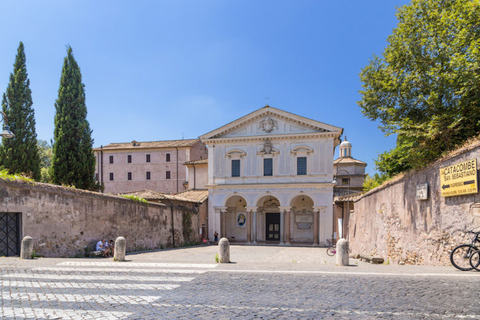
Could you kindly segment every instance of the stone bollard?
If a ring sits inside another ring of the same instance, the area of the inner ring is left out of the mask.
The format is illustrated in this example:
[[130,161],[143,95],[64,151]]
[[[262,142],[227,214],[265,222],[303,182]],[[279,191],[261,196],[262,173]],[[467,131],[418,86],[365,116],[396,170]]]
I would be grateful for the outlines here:
[[219,249],[219,262],[222,263],[230,263],[230,247],[229,242],[227,238],[221,238],[218,245]]
[[20,258],[23,259],[33,259],[32,254],[33,256],[33,238],[29,236],[25,236],[22,240],[21,245],[21,251]]
[[348,266],[349,264],[349,251],[348,249],[349,243],[346,239],[341,239],[337,242],[336,247],[336,264],[339,266]]
[[125,261],[126,249],[126,241],[124,237],[117,237],[116,242],[115,240],[114,255],[114,261]]

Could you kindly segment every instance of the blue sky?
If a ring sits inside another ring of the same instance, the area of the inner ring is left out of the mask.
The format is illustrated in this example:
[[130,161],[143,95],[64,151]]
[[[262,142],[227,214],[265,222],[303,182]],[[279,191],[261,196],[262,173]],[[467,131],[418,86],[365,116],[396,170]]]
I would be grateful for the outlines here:
[[385,138],[377,124],[365,118],[357,104],[361,87],[359,73],[375,54],[380,55],[397,21],[395,16],[396,8],[409,2],[397,0],[354,1],[294,0],[204,0],[80,1],[50,0],[38,1],[6,0],[0,2],[0,92],[5,93],[19,42],[24,42],[36,118],[38,139],[51,141],[54,128],[54,102],[57,97],[62,65],[67,45],[71,45],[75,57],[80,66],[85,86],[88,115],[96,147],[113,142],[146,141],[195,138],[268,104],[277,108],[343,128],[353,147],[353,156],[368,163],[367,172],[374,173],[374,158],[395,145],[395,137]]

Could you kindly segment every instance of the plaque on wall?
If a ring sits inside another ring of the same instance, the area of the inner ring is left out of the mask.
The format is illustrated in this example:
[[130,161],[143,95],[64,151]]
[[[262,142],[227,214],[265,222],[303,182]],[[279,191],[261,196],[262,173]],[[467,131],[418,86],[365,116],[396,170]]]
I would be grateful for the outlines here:
[[428,183],[425,183],[417,185],[416,196],[417,200],[427,200],[428,198]]
[[304,209],[301,211],[297,211],[295,214],[295,223],[298,229],[311,229],[311,225],[313,224],[313,213]]

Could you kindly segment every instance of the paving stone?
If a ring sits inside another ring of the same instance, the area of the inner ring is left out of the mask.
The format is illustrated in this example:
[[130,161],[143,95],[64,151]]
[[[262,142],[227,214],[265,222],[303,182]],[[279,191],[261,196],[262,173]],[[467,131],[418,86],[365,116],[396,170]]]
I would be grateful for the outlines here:
[[[190,262],[183,251],[175,250],[127,256],[128,262],[117,263],[107,259],[40,259],[27,262],[0,258],[0,317],[4,319],[232,319],[466,319],[478,319],[480,308],[470,296],[477,291],[480,276],[478,272],[458,272],[452,268],[395,266],[360,264],[350,267],[336,267],[332,257],[322,257],[323,249],[268,248],[264,247],[246,248],[255,251],[252,257],[248,256],[248,250],[240,247],[242,254],[235,256],[237,247],[232,247],[232,260],[236,263],[219,265],[207,262],[203,255],[214,256],[215,248],[187,249],[191,257]],[[326,263],[317,263],[325,259]],[[301,262],[292,264],[293,260]]]

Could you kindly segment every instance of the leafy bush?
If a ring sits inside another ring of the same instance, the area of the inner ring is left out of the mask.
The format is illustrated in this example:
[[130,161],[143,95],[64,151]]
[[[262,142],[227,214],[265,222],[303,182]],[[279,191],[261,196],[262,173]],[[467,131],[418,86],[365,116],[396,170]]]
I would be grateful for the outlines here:
[[122,195],[123,197],[134,201],[140,203],[144,204],[148,204],[148,201],[143,198],[132,195]]

